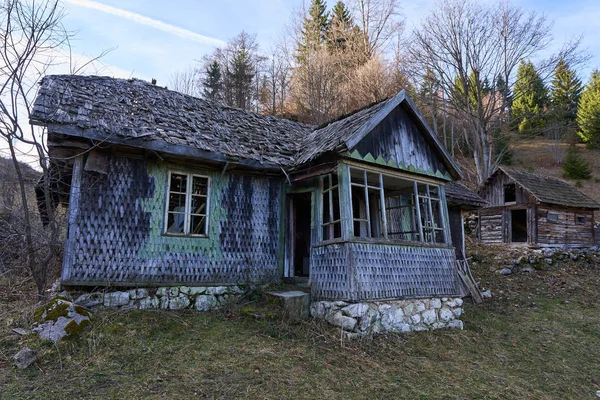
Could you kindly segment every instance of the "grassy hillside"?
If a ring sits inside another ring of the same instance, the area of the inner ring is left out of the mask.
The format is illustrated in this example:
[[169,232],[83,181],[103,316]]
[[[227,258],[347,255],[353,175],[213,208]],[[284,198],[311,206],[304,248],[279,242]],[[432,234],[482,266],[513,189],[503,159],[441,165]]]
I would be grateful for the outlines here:
[[[553,155],[557,148],[566,153],[568,146],[566,143],[558,144],[550,140],[539,138],[524,140],[514,149],[514,157],[515,163],[511,167],[527,171],[556,177],[562,179],[563,170],[561,165],[557,164]],[[581,154],[584,159],[589,162],[592,169],[592,179],[579,181],[582,186],[578,189],[600,203],[600,150],[589,150],[583,145],[578,145]],[[571,184],[575,185],[577,181],[568,180]]]
[[[108,310],[98,313],[94,327],[77,340],[55,346],[30,337],[20,337],[10,332],[13,327],[26,324],[31,315],[21,310],[32,305],[15,291],[0,290],[0,397],[9,399],[120,398],[294,399],[298,398],[363,399],[592,399],[600,388],[598,369],[600,357],[600,294],[597,289],[600,281],[600,266],[586,263],[562,263],[534,273],[500,277],[495,272],[498,266],[494,255],[504,253],[503,249],[475,248],[474,272],[496,297],[482,305],[465,304],[464,331],[441,331],[385,336],[353,341],[343,340],[336,328],[313,321],[296,325],[277,319],[256,319],[247,311],[263,307],[257,302],[221,313],[207,314],[188,312],[116,312]],[[9,359],[23,345],[39,349],[41,357],[38,362],[25,371],[15,370]]]

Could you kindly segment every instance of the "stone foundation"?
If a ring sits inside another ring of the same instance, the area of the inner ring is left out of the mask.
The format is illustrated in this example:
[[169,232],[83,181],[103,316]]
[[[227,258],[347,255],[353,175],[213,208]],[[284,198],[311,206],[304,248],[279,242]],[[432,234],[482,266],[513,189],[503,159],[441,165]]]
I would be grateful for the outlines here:
[[154,309],[167,309],[171,310],[194,309],[201,311],[207,311],[215,309],[244,294],[246,290],[237,286],[194,287],[177,286],[179,287],[163,287],[147,289],[141,288],[124,291],[86,293],[78,297],[74,302],[87,308],[104,307],[117,307],[143,310]]
[[366,335],[387,332],[400,332],[423,331],[441,328],[454,328],[463,329],[463,322],[458,319],[462,313],[462,298],[435,298],[433,299],[421,299],[378,301],[359,303],[349,303],[341,301],[323,301],[313,302],[310,309],[312,317],[322,318],[332,324],[340,327],[350,336]]

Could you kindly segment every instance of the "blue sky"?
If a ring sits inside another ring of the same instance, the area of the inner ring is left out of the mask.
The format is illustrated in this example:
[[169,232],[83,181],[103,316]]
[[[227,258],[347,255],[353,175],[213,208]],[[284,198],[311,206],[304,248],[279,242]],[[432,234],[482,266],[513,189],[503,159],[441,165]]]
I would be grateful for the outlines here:
[[[108,66],[100,73],[121,77],[133,76],[144,79],[156,78],[160,85],[167,85],[172,74],[187,67],[242,30],[255,34],[265,53],[290,22],[292,13],[302,8],[302,0],[221,0],[179,0],[167,1],[145,0],[100,0],[63,0],[68,13],[64,21],[67,29],[78,32],[73,45],[75,53],[87,56],[97,55],[104,49],[118,47],[101,60]],[[593,67],[600,69],[600,0],[521,0],[512,2],[528,10],[536,10],[544,13],[554,22],[553,33],[555,39],[551,47],[556,50],[565,40],[583,33],[585,37],[584,45],[594,57],[581,72],[585,81]],[[419,22],[433,5],[434,0],[413,0],[401,2],[408,30]]]

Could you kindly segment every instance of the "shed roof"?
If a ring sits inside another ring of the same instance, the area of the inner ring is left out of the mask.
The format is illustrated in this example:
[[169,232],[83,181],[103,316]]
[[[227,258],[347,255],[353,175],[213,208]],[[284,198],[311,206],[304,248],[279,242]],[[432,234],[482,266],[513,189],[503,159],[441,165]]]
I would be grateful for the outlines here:
[[600,209],[600,204],[587,196],[566,182],[552,177],[519,171],[500,166],[488,180],[489,183],[499,171],[503,172],[532,195],[539,201],[543,203],[575,208],[596,209]]
[[487,202],[476,193],[472,191],[463,184],[459,182],[450,182],[445,185],[445,191],[447,198],[447,203],[461,206],[465,206],[468,208],[479,208],[484,206]]
[[31,123],[49,126],[57,132],[110,142],[168,152],[178,149],[187,155],[210,154],[219,161],[246,160],[257,164],[291,168],[301,165],[329,152],[343,153],[353,147],[370,132],[396,107],[402,104],[416,120],[426,138],[433,146],[454,178],[460,177],[460,171],[404,91],[396,96],[365,108],[320,128],[313,126],[226,106],[180,93],[140,80],[93,76],[49,75],[42,79],[31,117]]

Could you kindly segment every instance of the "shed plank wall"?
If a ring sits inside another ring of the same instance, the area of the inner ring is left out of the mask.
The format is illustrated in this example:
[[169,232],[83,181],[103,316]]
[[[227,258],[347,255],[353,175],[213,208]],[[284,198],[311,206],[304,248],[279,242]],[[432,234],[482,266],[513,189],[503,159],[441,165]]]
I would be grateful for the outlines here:
[[[503,172],[499,171],[493,180],[483,188],[480,194],[488,203],[489,207],[503,206],[505,204],[504,197],[504,185],[516,183]],[[526,191],[520,186],[516,184],[516,204],[528,204],[535,203],[535,199]]]
[[503,243],[504,239],[503,216],[503,208],[492,208],[488,209],[482,209],[479,213],[479,238],[482,243],[493,244]]
[[[594,245],[593,230],[593,215],[591,211],[578,211],[576,212],[562,209],[539,206],[537,213],[538,223],[537,240],[539,244],[560,245],[575,245],[579,244],[584,245]],[[547,216],[548,212],[558,215],[558,222],[552,222],[547,220]],[[575,218],[578,215],[585,216],[585,224],[577,224]]]
[[419,128],[405,110],[399,107],[392,112],[379,124],[375,127],[373,131],[357,144],[355,148],[363,157],[370,153],[376,159],[381,156],[387,162],[392,161],[401,168],[411,166],[418,170],[433,176],[446,176],[448,172],[433,146],[427,142]]
[[70,227],[72,262],[63,281],[66,285],[99,285],[227,284],[270,281],[279,278],[282,180],[275,178],[259,177],[198,170],[189,170],[184,167],[172,169],[211,176],[209,238],[174,237],[162,235],[166,200],[167,166],[141,160],[110,156],[107,174],[84,171],[81,177],[80,208]]

